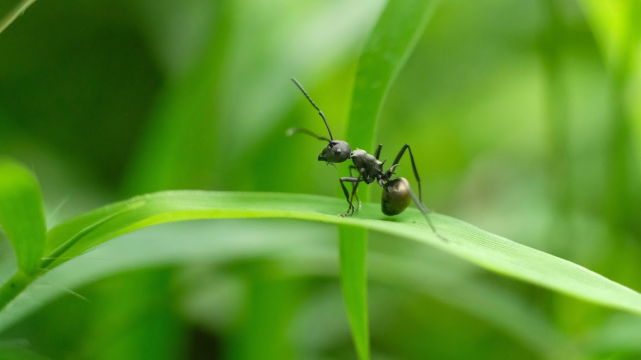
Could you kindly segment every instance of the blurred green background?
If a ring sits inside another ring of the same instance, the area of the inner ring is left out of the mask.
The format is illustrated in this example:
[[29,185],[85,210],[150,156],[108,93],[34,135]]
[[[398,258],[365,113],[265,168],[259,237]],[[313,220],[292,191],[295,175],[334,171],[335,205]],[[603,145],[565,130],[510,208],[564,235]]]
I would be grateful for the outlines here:
[[[336,138],[344,135],[358,53],[385,2],[381,1],[201,0],[170,1],[38,1],[0,36],[0,153],[19,159],[36,173],[43,188],[49,228],[76,214],[134,195],[170,189],[289,192],[336,196],[339,176],[347,176],[347,164],[333,168],[315,160],[323,144],[305,136],[285,137],[285,129],[296,126],[324,133],[323,123],[288,78],[297,77],[326,115]],[[392,87],[380,115],[377,141],[384,144],[382,158],[393,158],[404,143],[411,144],[423,184],[423,199],[429,207],[513,240],[575,262],[637,291],[641,290],[641,242],[639,148],[641,123],[639,65],[620,65],[600,36],[608,27],[597,28],[577,1],[442,0],[427,28]],[[227,220],[168,224],[130,234],[63,266],[51,289],[62,295],[0,335],[0,359],[352,359],[356,357],[340,293],[335,226],[276,220]],[[641,319],[498,276],[442,253],[375,233],[371,235],[369,295],[372,359],[641,359]],[[626,45],[628,59],[641,59],[638,41]],[[641,4],[630,0],[631,19],[641,20]],[[413,182],[409,163],[402,163],[396,172]],[[13,256],[4,236],[0,242],[1,259]],[[6,14],[17,1],[0,2],[0,14]],[[380,188],[370,186],[374,202],[380,198]],[[63,291],[73,284],[78,297]]]

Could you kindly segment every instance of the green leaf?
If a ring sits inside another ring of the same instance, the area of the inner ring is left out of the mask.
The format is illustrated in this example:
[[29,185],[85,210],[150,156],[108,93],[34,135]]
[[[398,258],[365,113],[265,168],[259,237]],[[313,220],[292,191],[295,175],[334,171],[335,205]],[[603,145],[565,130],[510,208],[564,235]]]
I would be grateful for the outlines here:
[[19,270],[28,275],[32,275],[38,270],[44,250],[46,229],[41,192],[39,185],[34,175],[27,169],[17,162],[3,157],[0,161],[0,222],[7,236],[12,243],[17,256]]
[[422,243],[452,254],[490,270],[605,306],[641,314],[641,294],[575,264],[484,231],[462,221],[434,213],[433,219],[440,232],[450,240],[446,243],[436,237],[418,210],[408,209],[402,214],[393,218],[382,215],[377,205],[365,203],[361,211],[351,218],[344,218],[334,215],[344,208],[344,200],[319,196],[269,193],[245,193],[190,191],[159,192],[158,193],[137,197],[101,208],[70,220],[49,231],[46,253],[50,253],[76,235],[89,227],[93,230],[86,233],[57,260],[48,266],[52,268],[92,248],[120,235],[155,224],[194,219],[233,218],[289,218],[355,226],[397,236]]
[[636,233],[638,236],[638,219],[634,215],[641,197],[638,185],[640,180],[638,164],[641,157],[641,151],[637,145],[641,134],[641,114],[638,102],[633,100],[641,97],[641,28],[638,24],[641,20],[641,3],[637,0],[603,1],[591,0],[580,1],[598,44],[606,60],[607,68],[610,74],[609,79],[612,106],[608,125],[609,129],[604,134],[608,148],[607,190],[608,200],[606,204],[609,226],[614,229],[623,228],[637,229]]
[[364,359],[369,359],[369,334],[368,319],[367,296],[367,269],[366,265],[367,243],[367,230],[348,226],[339,226],[339,249],[340,269],[341,287],[353,338],[359,358]]
[[0,20],[0,34],[10,25],[21,15],[25,12],[27,8],[33,4],[37,0],[22,0],[8,13]]
[[[357,67],[346,140],[354,147],[359,146],[370,152],[374,149],[374,133],[379,112],[390,86],[422,32],[436,2],[431,0],[390,0],[380,16],[365,45]],[[367,322],[367,282],[365,261],[367,250],[367,231],[358,229],[340,227],[339,232],[341,267],[341,281],[347,310],[359,359],[369,359],[369,334]],[[368,193],[361,197],[364,201],[368,201]]]
[[379,111],[384,101],[390,86],[422,33],[428,20],[432,14],[437,2],[433,0],[390,0],[380,17],[365,45],[357,67],[347,134],[347,141],[355,147],[360,145],[367,151],[374,151],[374,133]]

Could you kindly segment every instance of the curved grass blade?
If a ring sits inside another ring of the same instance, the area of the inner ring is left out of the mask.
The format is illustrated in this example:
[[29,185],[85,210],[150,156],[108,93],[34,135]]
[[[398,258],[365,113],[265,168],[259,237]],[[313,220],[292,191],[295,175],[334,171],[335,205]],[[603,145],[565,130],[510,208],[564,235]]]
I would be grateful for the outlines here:
[[3,157],[0,161],[0,223],[14,247],[17,257],[19,270],[29,276],[34,274],[38,269],[44,251],[46,227],[41,192],[39,185],[34,175],[27,169],[17,162]]
[[[390,0],[381,14],[365,45],[357,67],[346,140],[354,147],[363,147],[368,151],[374,149],[374,133],[379,112],[389,88],[424,29],[435,5],[436,0]],[[367,249],[367,232],[362,229],[347,228],[340,226],[339,231],[339,242],[342,290],[359,359],[369,359],[369,335],[367,317],[367,280],[365,260]],[[368,201],[368,191],[361,197],[364,201]]]
[[421,213],[415,209],[409,209],[401,215],[391,218],[382,215],[376,204],[365,203],[360,211],[352,218],[342,218],[334,215],[344,208],[343,199],[306,195],[267,193],[251,193],[183,191],[152,193],[98,209],[63,223],[48,232],[47,255],[81,231],[123,209],[130,209],[104,222],[80,239],[47,268],[52,268],[92,248],[120,235],[155,224],[194,219],[237,218],[288,218],[354,226],[373,230],[426,244],[464,259],[495,272],[522,280],[598,304],[641,314],[641,294],[578,265],[487,232],[462,221],[435,213],[433,219],[440,232],[450,240],[447,244],[436,237],[425,223]]

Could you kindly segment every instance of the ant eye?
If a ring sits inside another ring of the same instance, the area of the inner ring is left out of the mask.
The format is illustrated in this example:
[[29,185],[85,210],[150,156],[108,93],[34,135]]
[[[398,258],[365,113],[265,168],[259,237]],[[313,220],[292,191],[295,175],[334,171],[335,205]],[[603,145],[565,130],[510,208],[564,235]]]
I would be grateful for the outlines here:
[[343,152],[342,151],[340,148],[335,150],[336,154],[340,154],[339,155]]

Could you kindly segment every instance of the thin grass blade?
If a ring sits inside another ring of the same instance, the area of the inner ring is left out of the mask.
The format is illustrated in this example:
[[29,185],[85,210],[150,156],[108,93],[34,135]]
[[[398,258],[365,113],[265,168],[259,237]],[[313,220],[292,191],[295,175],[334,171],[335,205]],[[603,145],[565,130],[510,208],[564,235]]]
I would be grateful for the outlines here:
[[[354,148],[361,147],[368,151],[374,150],[374,133],[379,112],[389,88],[421,34],[437,1],[413,0],[390,0],[381,14],[365,45],[357,67],[347,134],[347,140]],[[367,230],[339,227],[339,242],[342,288],[348,315],[358,355],[362,360],[369,359],[369,336],[367,316],[367,279],[366,272]],[[364,201],[368,201],[368,192],[361,197]]]
[[33,275],[38,269],[44,250],[46,229],[41,191],[38,183],[33,173],[16,161],[6,158],[0,158],[0,223],[5,233],[13,245],[17,256],[19,270],[28,275]]
[[435,225],[450,241],[446,243],[435,236],[418,210],[409,209],[392,220],[381,214],[376,204],[365,203],[355,217],[344,218],[334,215],[345,207],[342,199],[318,196],[274,193],[246,193],[190,191],[159,192],[137,197],[101,208],[64,222],[48,232],[45,253],[49,254],[84,229],[111,216],[116,212],[122,212],[96,227],[84,237],[80,239],[48,267],[53,268],[84,252],[120,235],[156,224],[186,220],[232,218],[286,218],[353,226],[392,235],[422,243],[452,254],[489,270],[605,306],[641,314],[641,294],[576,264],[487,232],[462,221],[439,214],[434,214],[433,219]]

